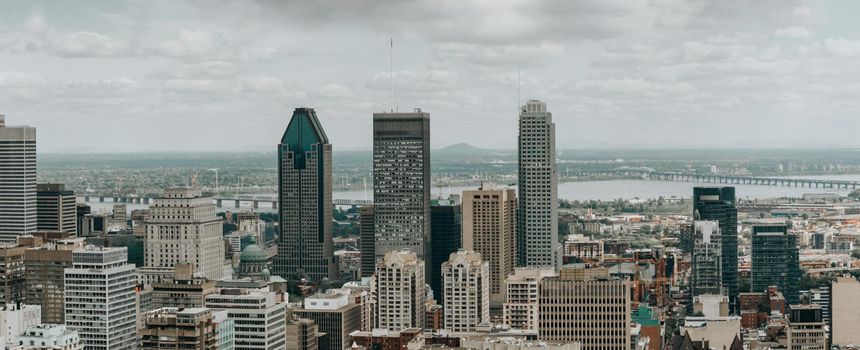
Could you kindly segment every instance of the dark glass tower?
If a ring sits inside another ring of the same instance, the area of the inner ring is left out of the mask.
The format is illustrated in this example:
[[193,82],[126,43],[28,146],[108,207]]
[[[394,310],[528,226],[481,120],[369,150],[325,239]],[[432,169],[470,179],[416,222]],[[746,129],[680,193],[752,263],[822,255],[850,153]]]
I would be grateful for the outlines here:
[[430,281],[430,285],[434,293],[434,297],[438,302],[443,300],[442,278],[441,267],[444,262],[448,260],[451,254],[459,250],[462,246],[461,209],[461,205],[445,205],[437,203],[431,206],[431,228],[433,240],[432,247],[432,257]]
[[359,212],[360,224],[360,235],[361,241],[360,245],[361,271],[361,277],[370,277],[374,274],[376,261],[375,252],[374,219],[374,206],[365,206],[360,208]]
[[693,196],[694,208],[694,219],[703,220],[718,221],[721,237],[721,262],[722,286],[727,290],[732,309],[736,311],[738,294],[738,249],[737,226],[737,210],[734,187],[695,187]]
[[296,108],[278,147],[279,171],[279,196],[280,232],[277,255],[274,266],[276,274],[290,281],[335,279],[337,271],[333,255],[332,224],[332,149],[313,109],[307,108]]
[[752,228],[752,259],[751,284],[752,292],[763,292],[770,286],[777,286],[789,304],[799,303],[799,296],[798,292],[801,273],[799,265],[799,254],[796,236],[787,232],[787,226],[783,224],[755,224]]

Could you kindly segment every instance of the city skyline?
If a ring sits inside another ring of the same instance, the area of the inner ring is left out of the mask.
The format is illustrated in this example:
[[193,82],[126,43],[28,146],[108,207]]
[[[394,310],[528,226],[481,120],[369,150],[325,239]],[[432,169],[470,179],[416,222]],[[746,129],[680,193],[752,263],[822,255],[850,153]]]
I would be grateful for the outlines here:
[[[40,151],[53,152],[265,150],[278,132],[260,126],[281,124],[289,117],[285,107],[306,106],[325,114],[331,140],[345,149],[370,149],[371,113],[390,109],[390,41],[394,41],[395,104],[401,112],[418,106],[434,115],[435,125],[451,132],[434,134],[433,145],[453,145],[469,138],[466,130],[480,126],[497,135],[515,135],[516,107],[534,96],[551,102],[560,121],[558,149],[617,148],[754,147],[857,147],[850,128],[859,105],[850,98],[860,71],[854,58],[860,54],[860,43],[848,12],[860,5],[846,1],[823,2],[771,1],[748,3],[702,1],[692,2],[549,2],[536,7],[510,0],[495,4],[415,3],[363,2],[342,6],[327,2],[272,4],[227,1],[213,8],[185,1],[146,4],[120,2],[70,6],[23,3],[6,5],[0,28],[0,102],[9,118],[41,129]],[[513,137],[476,139],[475,146],[498,149],[514,149]],[[695,135],[703,129],[727,135],[718,139],[703,139]],[[184,131],[194,128],[201,130],[191,136]],[[756,129],[774,130],[761,135]]]

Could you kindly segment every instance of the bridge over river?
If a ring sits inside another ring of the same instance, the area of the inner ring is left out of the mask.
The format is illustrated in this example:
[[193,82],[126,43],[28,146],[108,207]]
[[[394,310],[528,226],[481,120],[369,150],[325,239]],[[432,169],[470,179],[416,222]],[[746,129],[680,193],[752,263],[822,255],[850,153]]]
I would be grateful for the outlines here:
[[[235,208],[240,208],[241,203],[252,203],[253,208],[259,208],[260,203],[271,203],[271,208],[277,209],[278,205],[278,199],[277,195],[255,194],[223,194],[212,197],[218,209],[224,207],[224,203],[232,203]],[[157,197],[151,196],[144,196],[121,194],[98,194],[87,193],[83,194],[79,194],[78,197],[84,197],[84,202],[117,203],[150,204]],[[358,206],[373,205],[373,200],[339,199],[333,199],[333,205]]]
[[622,167],[613,170],[592,172],[582,172],[577,174],[581,176],[613,176],[636,177],[646,180],[682,182],[692,182],[722,184],[735,184],[792,187],[797,187],[831,189],[855,189],[860,188],[860,181],[834,180],[799,178],[762,177],[734,175],[694,174],[671,172],[661,172],[648,168],[630,168]]

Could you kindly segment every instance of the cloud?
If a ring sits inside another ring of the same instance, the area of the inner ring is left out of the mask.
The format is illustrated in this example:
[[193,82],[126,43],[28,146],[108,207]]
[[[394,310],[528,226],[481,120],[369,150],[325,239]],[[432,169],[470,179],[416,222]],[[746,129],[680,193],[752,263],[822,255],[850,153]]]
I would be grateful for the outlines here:
[[136,81],[128,77],[119,77],[117,78],[97,78],[75,79],[60,84],[54,88],[54,94],[62,97],[85,98],[101,98],[110,97],[129,96],[141,88],[140,84]]
[[0,89],[34,88],[43,86],[47,84],[46,78],[42,75],[26,73],[17,71],[8,71],[6,72],[0,71]]
[[842,57],[852,57],[860,55],[860,41],[855,40],[839,39],[827,39],[824,43],[824,48],[826,52],[832,55]]
[[286,91],[286,89],[282,81],[278,78],[266,76],[252,76],[240,80],[233,92],[258,93],[278,93]]
[[75,32],[68,35],[60,41],[56,43],[54,48],[59,55],[69,57],[85,57],[110,56],[126,54],[128,48],[126,44],[119,40],[114,39],[106,35],[92,32]]
[[777,28],[774,32],[774,36],[778,38],[801,39],[806,39],[812,37],[812,33],[808,29],[804,27],[793,26],[791,27],[787,27]]

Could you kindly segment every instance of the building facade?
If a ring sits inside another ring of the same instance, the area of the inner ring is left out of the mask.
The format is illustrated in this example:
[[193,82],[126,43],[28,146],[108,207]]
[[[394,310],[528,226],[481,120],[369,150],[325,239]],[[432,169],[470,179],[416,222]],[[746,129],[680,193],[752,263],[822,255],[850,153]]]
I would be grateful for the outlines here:
[[64,184],[37,184],[37,229],[40,231],[60,231],[67,232],[70,237],[76,236],[77,228],[77,219],[76,198],[74,192],[66,189]]
[[839,345],[844,346],[854,344],[860,344],[860,332],[858,332],[856,327],[860,322],[860,287],[860,283],[854,277],[839,277],[831,284],[832,298],[832,339],[833,345]]
[[217,326],[213,319],[212,310],[205,308],[190,308],[186,309],[168,308],[160,308],[147,313],[145,317],[145,326],[140,333],[140,350],[183,349],[216,350],[218,343]]
[[[88,246],[73,252],[73,266],[65,269],[64,278],[65,323],[68,328],[78,332],[85,348],[89,350],[124,350],[137,348],[136,339],[137,318],[135,292],[136,278],[134,265],[127,263],[127,248],[107,248]],[[94,285],[103,287],[95,289]]]
[[374,273],[376,264],[375,247],[374,213],[374,207],[372,206],[364,206],[359,209],[360,241],[361,265],[361,277],[371,277]]
[[338,350],[349,349],[351,344],[349,334],[361,328],[361,305],[351,302],[349,291],[335,291],[325,294],[318,294],[305,299],[303,309],[294,311],[295,315],[301,318],[313,320],[319,331],[327,335],[318,344],[319,350]]
[[[373,118],[373,169],[375,256],[376,261],[382,260],[388,252],[406,250],[414,252],[420,261],[429,261],[431,254],[430,179],[430,114],[417,110],[412,113],[374,113]],[[424,276],[431,276],[430,264],[426,264]]]
[[6,303],[13,304],[20,301],[24,301],[26,295],[25,290],[26,286],[25,277],[25,263],[24,261],[25,247],[12,243],[0,243],[0,303]]
[[28,126],[10,126],[5,124],[5,116],[0,113],[0,241],[14,242],[16,236],[33,232],[37,230],[37,199],[36,168],[37,164],[36,153],[36,129]]
[[490,286],[491,300],[494,305],[501,305],[505,299],[505,278],[514,272],[517,262],[516,232],[517,228],[517,201],[515,189],[483,189],[476,190],[468,190],[463,192],[463,248],[480,254],[484,261],[488,262],[490,266]]
[[520,109],[518,147],[519,169],[518,173],[519,203],[518,238],[517,243],[519,266],[558,266],[560,259],[558,232],[557,168],[556,164],[555,125],[552,120],[552,114],[548,112],[545,103],[537,100],[530,100]]
[[787,341],[787,349],[792,350],[822,350],[829,349],[828,342],[828,336],[825,322],[822,318],[820,306],[813,304],[803,305],[799,304],[790,305],[790,310],[786,329]]
[[723,294],[722,284],[721,263],[721,255],[722,249],[719,222],[715,221],[694,221],[693,228],[693,244],[691,262],[691,268],[690,289],[693,297],[706,294],[715,295]]
[[242,289],[230,289],[224,288],[217,294],[206,295],[206,308],[228,311],[226,316],[235,323],[234,337],[236,350],[266,350],[281,349],[286,346],[285,336],[286,332],[286,303],[278,302],[274,292],[253,291]]
[[324,279],[335,280],[338,276],[338,270],[334,260],[332,234],[332,147],[313,109],[307,108],[296,108],[278,147],[279,167],[279,194],[280,232],[278,246],[278,254],[275,259],[274,273],[290,281],[299,281],[306,279],[319,282]]
[[379,328],[397,331],[407,328],[424,328],[426,299],[425,282],[425,269],[424,262],[417,258],[417,254],[407,250],[405,251],[393,251],[386,254],[383,260],[377,263],[375,280],[377,297],[375,328]]
[[553,268],[547,267],[520,267],[515,270],[514,274],[507,277],[505,281],[506,289],[506,300],[503,306],[503,323],[514,329],[527,330],[538,330],[539,326],[538,320],[539,302],[540,304],[539,292],[540,282],[545,278],[557,276]]
[[770,286],[777,286],[789,304],[795,304],[799,302],[799,287],[801,274],[798,249],[796,236],[788,232],[786,224],[754,224],[752,228],[752,258],[751,287],[753,292],[764,291]]
[[42,306],[42,322],[49,324],[64,324],[64,270],[73,266],[73,249],[83,248],[83,242],[79,240],[79,244],[62,244],[50,243],[38,248],[26,249],[24,255],[24,269],[27,275],[26,280],[26,303]]
[[172,269],[177,263],[187,263],[192,265],[194,270],[199,276],[212,280],[217,280],[224,277],[225,246],[223,242],[223,228],[221,220],[216,214],[216,207],[211,197],[204,197],[199,190],[188,188],[170,188],[165,190],[161,198],[155,199],[150,209],[150,215],[146,223],[146,232],[144,265],[147,267]]
[[444,328],[450,332],[459,333],[474,332],[479,325],[489,325],[490,319],[490,270],[489,263],[482,260],[481,254],[471,251],[460,251],[450,254],[450,259],[441,266],[444,289]]
[[83,345],[77,332],[69,329],[64,325],[60,324],[39,324],[25,329],[17,338],[15,350],[83,350]]
[[738,282],[738,263],[737,210],[734,187],[694,187],[693,195],[694,215],[694,220],[706,220],[719,222],[721,241],[721,265],[722,285],[728,293],[733,310],[737,312]]
[[431,237],[433,237],[432,246],[432,262],[430,280],[430,285],[436,299],[441,302],[443,293],[441,268],[443,263],[447,261],[451,254],[457,251],[462,247],[461,222],[461,205],[447,201],[439,201],[435,200],[431,207]]

